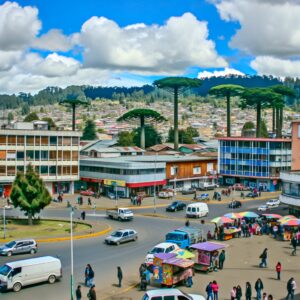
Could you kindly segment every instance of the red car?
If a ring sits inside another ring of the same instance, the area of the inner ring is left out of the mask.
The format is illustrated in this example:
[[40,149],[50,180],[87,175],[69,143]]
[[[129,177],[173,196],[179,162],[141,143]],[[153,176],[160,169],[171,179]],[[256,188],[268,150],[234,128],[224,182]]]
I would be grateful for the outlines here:
[[91,190],[86,190],[84,191],[80,191],[80,194],[86,196],[94,196],[95,194],[95,192]]

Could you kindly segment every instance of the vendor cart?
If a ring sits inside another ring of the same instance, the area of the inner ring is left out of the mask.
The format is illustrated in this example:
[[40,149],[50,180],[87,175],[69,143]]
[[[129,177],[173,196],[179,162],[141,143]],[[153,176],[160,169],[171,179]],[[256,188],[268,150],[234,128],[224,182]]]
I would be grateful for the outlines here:
[[181,282],[185,283],[190,275],[193,274],[193,268],[194,262],[188,259],[176,258],[176,253],[159,253],[154,256],[153,267],[153,281],[162,285],[169,287],[171,287]]
[[224,231],[224,240],[228,240],[239,236],[241,232],[241,229],[240,228],[232,227],[228,227],[230,228],[225,228]]
[[195,244],[190,247],[191,249],[195,249],[197,252],[195,265],[194,263],[194,269],[198,271],[202,271],[207,273],[213,271],[215,267],[216,259],[218,259],[219,254],[219,250],[224,249],[226,246],[222,244],[213,242],[202,242],[204,243],[199,243]]

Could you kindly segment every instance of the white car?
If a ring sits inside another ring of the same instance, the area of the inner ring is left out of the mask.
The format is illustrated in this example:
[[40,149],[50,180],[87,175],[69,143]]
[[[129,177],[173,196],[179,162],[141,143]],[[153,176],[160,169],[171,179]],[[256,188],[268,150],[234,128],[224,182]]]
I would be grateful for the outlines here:
[[278,199],[269,199],[271,200],[267,201],[266,205],[270,207],[275,207],[279,206],[280,202],[280,200]]
[[158,244],[151,249],[146,256],[145,261],[146,264],[153,264],[154,255],[160,253],[171,253],[179,249],[180,249],[178,245],[173,243],[162,243]]
[[200,295],[192,294],[188,294],[183,292],[178,289],[159,289],[157,290],[150,290],[145,293],[142,299],[143,300],[167,300],[171,299],[176,300],[205,300],[206,298]]
[[260,211],[264,212],[268,210],[269,210],[269,206],[265,205],[261,205],[263,206],[258,207],[258,211]]

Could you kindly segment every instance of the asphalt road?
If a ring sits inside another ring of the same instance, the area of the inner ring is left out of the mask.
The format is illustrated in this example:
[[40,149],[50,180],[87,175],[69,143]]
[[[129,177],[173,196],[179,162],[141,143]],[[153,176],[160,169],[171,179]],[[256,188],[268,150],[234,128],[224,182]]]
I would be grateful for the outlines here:
[[[119,290],[114,285],[116,282],[116,267],[121,266],[123,270],[124,279],[128,281],[138,273],[138,267],[143,260],[147,252],[156,244],[163,241],[166,233],[171,230],[184,224],[184,212],[169,213],[165,212],[165,208],[158,208],[156,213],[171,217],[169,219],[165,218],[150,218],[139,215],[153,212],[153,209],[142,209],[135,212],[137,215],[133,221],[128,223],[109,220],[105,218],[104,212],[97,211],[95,217],[93,211],[87,211],[87,219],[101,219],[112,226],[114,229],[121,228],[132,228],[138,231],[139,237],[138,241],[120,245],[121,246],[109,246],[104,244],[104,236],[92,239],[74,240],[74,264],[75,286],[79,283],[83,283],[84,277],[84,270],[87,263],[91,264],[95,271],[95,282],[97,289],[103,292],[109,288],[112,290]],[[4,300],[9,299],[27,300],[36,299],[50,300],[55,299],[70,299],[69,295],[70,283],[70,242],[63,242],[61,243],[40,243],[38,253],[34,256],[42,256],[46,255],[57,256],[61,259],[63,267],[63,279],[52,285],[47,284],[47,283],[25,288],[16,295],[12,292],[2,293],[0,298]],[[231,211],[225,204],[209,204],[210,213],[206,219],[209,220],[215,217]],[[46,209],[41,216],[44,217],[63,217],[68,218],[69,214],[67,209],[58,210]],[[249,210],[256,211],[257,207],[264,203],[261,201],[253,201],[244,203],[242,208],[233,211],[242,211]],[[28,255],[21,255],[10,258],[4,257],[0,257],[0,266],[8,261],[12,261],[31,257]],[[274,213],[288,214],[284,207],[274,208]],[[201,227],[199,220],[192,222],[192,226]],[[20,214],[16,211],[11,211],[7,214]],[[83,295],[86,295],[87,289],[83,288]],[[75,213],[79,217],[80,211]],[[205,232],[209,225],[205,225]]]

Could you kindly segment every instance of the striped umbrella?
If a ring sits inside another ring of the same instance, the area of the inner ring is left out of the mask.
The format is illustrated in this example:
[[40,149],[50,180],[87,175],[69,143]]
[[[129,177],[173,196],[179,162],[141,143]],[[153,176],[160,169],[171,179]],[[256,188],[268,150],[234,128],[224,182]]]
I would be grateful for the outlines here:
[[221,217],[217,217],[211,220],[212,223],[223,223],[221,224],[228,223],[232,223],[233,221],[233,220],[227,217],[223,216]]
[[284,216],[277,221],[282,222],[287,220],[296,219],[297,219],[295,216],[291,215],[286,215],[288,216]]
[[238,213],[241,215],[241,216],[249,218],[255,218],[259,217],[259,215],[253,212],[249,211],[245,212]]
[[281,215],[277,214],[261,214],[264,216],[268,219],[280,219],[283,217]]
[[284,226],[299,226],[300,224],[300,219],[291,219],[287,220],[280,223]]
[[224,215],[225,217],[233,219],[242,219],[243,217],[241,214],[237,213],[228,213]]

